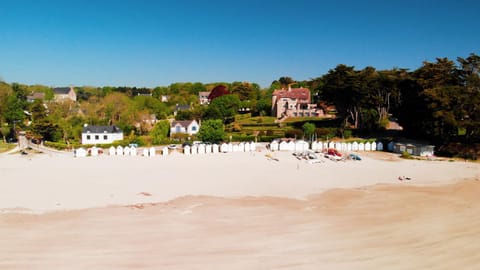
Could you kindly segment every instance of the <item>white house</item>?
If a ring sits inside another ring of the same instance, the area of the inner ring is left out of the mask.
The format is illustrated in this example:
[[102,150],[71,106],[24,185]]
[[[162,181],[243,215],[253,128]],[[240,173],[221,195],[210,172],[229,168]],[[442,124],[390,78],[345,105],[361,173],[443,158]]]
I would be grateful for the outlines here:
[[119,127],[115,126],[95,126],[85,125],[82,131],[82,144],[110,144],[116,141],[123,140],[123,131]]
[[172,121],[172,122],[170,126],[170,135],[174,134],[181,133],[192,135],[198,133],[200,127],[199,123],[195,120],[191,120],[187,121]]

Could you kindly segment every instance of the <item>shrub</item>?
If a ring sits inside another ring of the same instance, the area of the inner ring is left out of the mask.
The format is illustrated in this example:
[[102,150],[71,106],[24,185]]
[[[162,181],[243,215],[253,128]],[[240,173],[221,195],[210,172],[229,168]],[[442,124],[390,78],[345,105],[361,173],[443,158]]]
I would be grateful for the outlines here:
[[406,151],[403,151],[401,154],[401,158],[407,159],[411,159],[413,158],[411,154]]
[[285,131],[285,137],[288,138],[296,138],[298,139],[303,138],[303,131],[298,129],[287,129],[289,130]]

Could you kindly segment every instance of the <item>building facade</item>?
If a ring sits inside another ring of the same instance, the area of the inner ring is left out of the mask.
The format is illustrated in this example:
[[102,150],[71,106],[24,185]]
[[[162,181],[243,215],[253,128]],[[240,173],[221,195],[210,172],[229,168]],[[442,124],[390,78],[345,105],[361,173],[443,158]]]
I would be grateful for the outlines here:
[[170,126],[170,134],[176,134],[180,133],[192,135],[193,135],[199,132],[200,124],[195,120],[190,120],[186,121],[172,121],[171,125]]
[[86,125],[82,130],[82,144],[94,145],[97,144],[110,144],[114,142],[123,140],[123,131],[119,127],[115,126],[94,126]]
[[276,118],[281,119],[287,117],[319,117],[324,116],[323,110],[317,107],[317,104],[311,104],[311,98],[309,89],[305,88],[290,88],[284,89],[275,90],[272,95],[272,113]]

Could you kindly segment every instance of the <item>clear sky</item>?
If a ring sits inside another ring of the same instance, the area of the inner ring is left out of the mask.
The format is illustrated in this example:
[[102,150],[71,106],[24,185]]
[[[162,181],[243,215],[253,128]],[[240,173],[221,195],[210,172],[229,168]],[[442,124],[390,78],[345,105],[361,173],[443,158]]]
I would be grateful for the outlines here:
[[384,0],[380,1],[356,0],[327,1],[319,0],[135,0],[65,0],[59,1],[37,0],[0,0],[0,79],[9,82],[55,86],[75,85],[106,86],[166,86],[174,82],[216,82],[251,81],[266,87],[274,80],[282,76],[289,76],[296,80],[304,80],[321,76],[339,64],[352,65],[359,69],[369,65],[378,69],[401,68],[417,69],[425,61],[435,61],[435,57],[467,57],[471,53],[480,54],[480,0]]

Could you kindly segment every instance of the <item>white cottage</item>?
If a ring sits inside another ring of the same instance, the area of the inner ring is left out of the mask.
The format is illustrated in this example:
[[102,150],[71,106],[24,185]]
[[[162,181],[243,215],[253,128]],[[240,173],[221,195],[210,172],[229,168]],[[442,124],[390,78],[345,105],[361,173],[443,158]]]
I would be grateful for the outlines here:
[[116,126],[95,126],[85,125],[82,131],[82,144],[88,144],[92,145],[99,144],[110,144],[114,142],[123,140],[123,131]]
[[187,121],[172,121],[170,128],[170,135],[180,133],[192,135],[198,133],[200,127],[199,123],[195,120],[191,120]]

